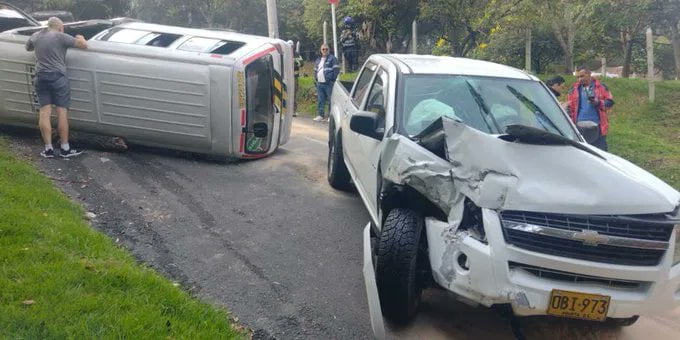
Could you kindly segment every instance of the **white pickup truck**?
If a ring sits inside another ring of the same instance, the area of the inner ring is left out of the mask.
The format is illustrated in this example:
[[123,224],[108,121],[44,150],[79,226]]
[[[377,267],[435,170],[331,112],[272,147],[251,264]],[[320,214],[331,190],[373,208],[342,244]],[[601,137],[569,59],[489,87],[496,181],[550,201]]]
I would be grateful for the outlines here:
[[523,71],[492,63],[467,59],[411,55],[373,55],[367,60],[354,84],[337,83],[333,90],[329,128],[328,181],[335,189],[349,189],[353,182],[372,218],[365,231],[365,260],[369,265],[367,284],[375,274],[381,313],[393,322],[407,322],[415,315],[423,288],[440,287],[453,293],[462,300],[486,306],[510,307],[516,316],[549,315],[607,322],[621,326],[633,324],[640,315],[663,313],[680,305],[680,193],[647,172],[621,158],[588,145],[543,82]]

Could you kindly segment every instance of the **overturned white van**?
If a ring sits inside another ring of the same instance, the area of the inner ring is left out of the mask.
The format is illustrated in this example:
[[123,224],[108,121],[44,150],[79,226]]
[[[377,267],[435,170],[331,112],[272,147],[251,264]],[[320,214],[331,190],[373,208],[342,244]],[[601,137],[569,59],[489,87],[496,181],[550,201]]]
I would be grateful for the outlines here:
[[[71,83],[72,101],[69,117],[72,129],[92,133],[121,137],[132,143],[236,158],[261,158],[272,153],[289,139],[293,112],[294,88],[292,47],[281,40],[229,32],[156,25],[126,20],[115,19],[77,22],[65,25],[65,32],[72,35],[83,34],[88,41],[88,50],[71,50],[67,55],[68,75]],[[8,4],[0,4],[0,124],[37,127],[38,107],[33,84],[35,56],[25,50],[25,43],[33,33],[43,28],[29,16]]]

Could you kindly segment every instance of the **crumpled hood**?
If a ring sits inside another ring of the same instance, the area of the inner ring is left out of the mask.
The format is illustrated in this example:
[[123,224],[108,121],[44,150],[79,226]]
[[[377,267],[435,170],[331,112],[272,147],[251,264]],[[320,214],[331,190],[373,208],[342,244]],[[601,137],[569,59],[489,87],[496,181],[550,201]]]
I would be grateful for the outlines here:
[[602,158],[568,145],[535,145],[505,141],[449,119],[442,119],[446,142],[447,162],[402,136],[391,137],[385,150],[382,167],[386,178],[396,183],[409,185],[431,199],[449,213],[466,196],[482,208],[572,214],[615,214],[619,215],[666,213],[673,211],[680,203],[680,193],[654,176],[620,157],[596,150]]

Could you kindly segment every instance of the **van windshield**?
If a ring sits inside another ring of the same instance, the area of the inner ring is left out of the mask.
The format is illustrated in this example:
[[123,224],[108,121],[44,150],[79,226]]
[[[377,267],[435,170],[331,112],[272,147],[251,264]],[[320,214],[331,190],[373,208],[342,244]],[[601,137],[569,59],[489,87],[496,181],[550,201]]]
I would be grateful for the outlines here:
[[404,77],[401,123],[409,135],[413,136],[418,134],[440,117],[444,116],[464,123],[478,130],[491,134],[505,134],[508,125],[523,125],[533,127],[574,140],[578,139],[566,116],[558,104],[543,86],[538,81],[501,78],[448,75],[413,75]]

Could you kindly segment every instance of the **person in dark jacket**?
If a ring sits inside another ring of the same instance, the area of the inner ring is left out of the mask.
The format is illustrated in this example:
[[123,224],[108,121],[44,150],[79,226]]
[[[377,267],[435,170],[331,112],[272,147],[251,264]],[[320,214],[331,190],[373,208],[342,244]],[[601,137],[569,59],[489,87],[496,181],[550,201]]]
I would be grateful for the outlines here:
[[602,83],[598,80],[592,77],[591,72],[588,68],[580,67],[578,73],[578,81],[572,87],[568,96],[568,103],[567,112],[574,123],[578,126],[582,123],[590,124],[594,123],[597,124],[600,136],[594,141],[591,144],[607,152],[608,148],[606,138],[609,127],[608,115],[609,111],[614,104],[613,97],[607,86]]
[[317,117],[313,119],[316,121],[324,121],[324,113],[327,101],[330,113],[330,100],[334,83],[338,76],[340,71],[340,69],[337,58],[329,52],[329,48],[327,44],[323,44],[320,49],[321,56],[316,59],[314,71],[314,80],[316,85],[318,102],[317,107]]
[[355,32],[353,31],[351,26],[346,26],[342,32],[340,41],[342,46],[343,55],[347,64],[347,71],[352,72],[356,71],[358,67],[359,40]]
[[565,79],[562,77],[558,75],[546,81],[546,84],[554,95],[559,98],[564,90]]

